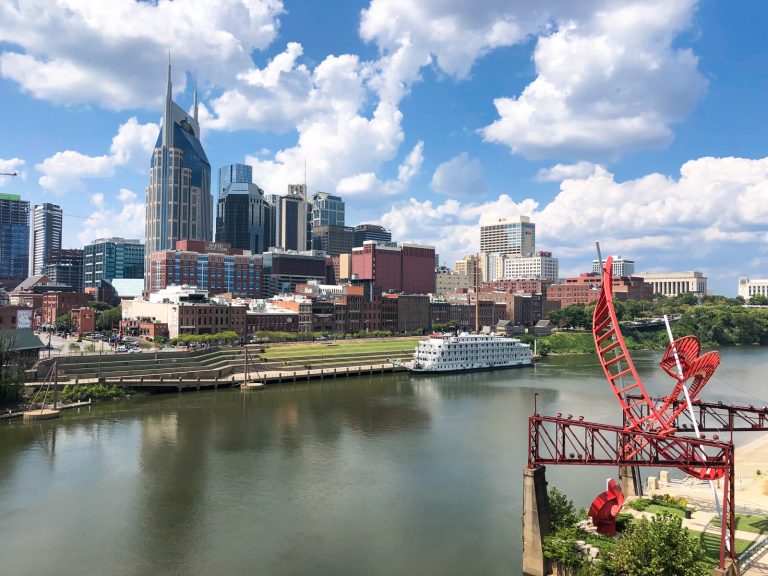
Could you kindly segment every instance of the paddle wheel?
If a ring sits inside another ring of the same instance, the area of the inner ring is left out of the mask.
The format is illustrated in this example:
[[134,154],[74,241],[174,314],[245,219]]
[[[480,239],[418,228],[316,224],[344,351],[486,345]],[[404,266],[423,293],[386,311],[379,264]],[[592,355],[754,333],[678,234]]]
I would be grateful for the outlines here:
[[[648,393],[634,365],[621,332],[613,303],[612,257],[608,257],[602,270],[602,288],[593,315],[593,336],[600,364],[622,410],[623,426],[614,426],[589,422],[571,415],[543,416],[537,413],[529,418],[529,459],[525,479],[538,477],[543,481],[543,465],[621,466],[636,467],[675,467],[696,478],[721,481],[723,489],[720,557],[719,568],[724,571],[727,557],[736,562],[734,539],[735,524],[734,507],[734,450],[732,441],[722,442],[716,434],[710,440],[703,437],[702,431],[768,430],[768,409],[699,402],[697,398],[719,365],[720,357],[716,351],[702,354],[699,339],[693,336],[679,338],[670,343],[659,365],[675,382],[669,395],[653,399]],[[598,518],[609,520],[622,497],[609,483],[609,491],[598,497],[595,513]],[[541,496],[540,487],[525,484],[525,497],[535,500]],[[525,513],[531,516],[543,514],[539,503],[526,502]],[[524,538],[538,538],[546,533],[546,526],[538,535],[529,527],[524,527]],[[687,410],[693,426],[680,423],[681,417]],[[524,570],[536,564],[525,557],[527,541],[524,545]],[[679,434],[694,432],[693,436]]]

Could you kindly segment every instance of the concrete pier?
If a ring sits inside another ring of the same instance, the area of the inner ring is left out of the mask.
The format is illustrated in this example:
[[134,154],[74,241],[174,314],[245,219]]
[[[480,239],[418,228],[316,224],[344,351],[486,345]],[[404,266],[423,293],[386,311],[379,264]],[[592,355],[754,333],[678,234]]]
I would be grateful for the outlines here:
[[545,467],[525,468],[523,474],[523,575],[528,576],[549,576],[550,562],[544,557],[543,548],[543,538],[550,534],[549,507]]
[[622,492],[626,498],[629,497],[640,496],[642,493],[642,487],[637,485],[636,478],[633,468],[628,466],[619,466],[619,479]]

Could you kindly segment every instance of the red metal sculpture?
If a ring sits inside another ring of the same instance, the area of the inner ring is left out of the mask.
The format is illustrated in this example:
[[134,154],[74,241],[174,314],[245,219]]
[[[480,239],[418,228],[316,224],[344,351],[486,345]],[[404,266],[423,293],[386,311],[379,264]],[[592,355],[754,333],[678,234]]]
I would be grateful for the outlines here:
[[[693,416],[700,431],[768,430],[768,408],[701,402],[698,396],[719,365],[720,359],[716,351],[702,354],[698,339],[691,336],[677,339],[668,348],[659,366],[676,380],[672,392],[659,400],[650,397],[634,366],[620,330],[613,304],[612,277],[612,258],[608,258],[602,272],[602,289],[593,316],[593,335],[601,366],[622,408],[624,425],[618,426],[589,422],[571,415],[542,416],[536,411],[529,419],[528,468],[550,465],[645,467],[676,467],[691,475],[704,479],[723,478],[723,501],[719,568],[724,569],[727,556],[735,561],[734,468],[733,442],[723,442],[715,434],[711,439],[676,433],[693,431],[680,417],[688,407],[684,387],[688,387],[690,400],[698,408]],[[598,526],[617,514],[623,497],[612,480],[606,492],[597,497],[590,509],[590,515]]]
[[625,499],[620,486],[614,479],[608,479],[607,484],[607,490],[597,496],[590,507],[588,514],[596,528],[599,534],[614,536],[617,534],[616,525],[616,520]]
[[[608,257],[603,270],[602,289],[593,314],[593,334],[597,352],[604,372],[622,408],[627,431],[641,431],[664,435],[672,434],[676,431],[675,420],[686,408],[683,387],[687,380],[692,380],[689,392],[692,401],[696,398],[719,364],[720,358],[716,351],[699,356],[701,348],[698,338],[691,336],[683,337],[670,344],[660,366],[677,381],[671,394],[665,397],[659,407],[653,402],[635,368],[620,330],[613,303],[612,280],[612,257]],[[723,471],[708,465],[710,458],[703,452],[698,455],[701,465],[695,467],[679,466],[682,471],[701,479],[715,479],[723,476]],[[624,447],[625,454],[630,457],[639,453],[647,442],[647,438],[633,435]],[[678,374],[678,359],[682,373]]]

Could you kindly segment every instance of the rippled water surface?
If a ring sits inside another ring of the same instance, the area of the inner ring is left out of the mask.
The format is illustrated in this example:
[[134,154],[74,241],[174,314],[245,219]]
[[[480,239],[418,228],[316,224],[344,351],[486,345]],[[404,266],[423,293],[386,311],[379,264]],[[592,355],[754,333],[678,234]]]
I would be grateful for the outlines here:
[[[392,375],[288,385],[243,394],[238,390],[162,395],[102,404],[47,424],[1,423],[0,439],[0,573],[11,575],[69,574],[92,575],[240,574],[313,575],[376,574],[519,574],[521,547],[521,472],[526,463],[528,419],[537,391],[540,413],[570,413],[601,422],[620,423],[618,406],[592,355],[549,358],[534,368],[444,376]],[[768,397],[765,376],[768,371],[768,349],[724,349],[723,365],[702,398],[763,405]],[[587,506],[614,469],[548,468],[549,481],[560,486],[582,506]],[[656,354],[635,354],[637,366],[654,394],[666,391],[671,381],[654,365]]]

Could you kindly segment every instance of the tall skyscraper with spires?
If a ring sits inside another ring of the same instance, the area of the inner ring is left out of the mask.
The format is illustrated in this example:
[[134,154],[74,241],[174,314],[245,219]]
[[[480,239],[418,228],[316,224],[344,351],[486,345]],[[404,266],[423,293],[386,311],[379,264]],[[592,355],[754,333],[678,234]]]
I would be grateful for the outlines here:
[[149,275],[151,268],[151,253],[174,248],[178,240],[194,240],[211,241],[213,229],[213,200],[211,192],[211,167],[200,140],[197,95],[195,90],[193,117],[172,100],[171,67],[169,63],[168,69],[167,88],[161,130],[152,156],[149,185],[146,190],[145,288],[149,289]]

